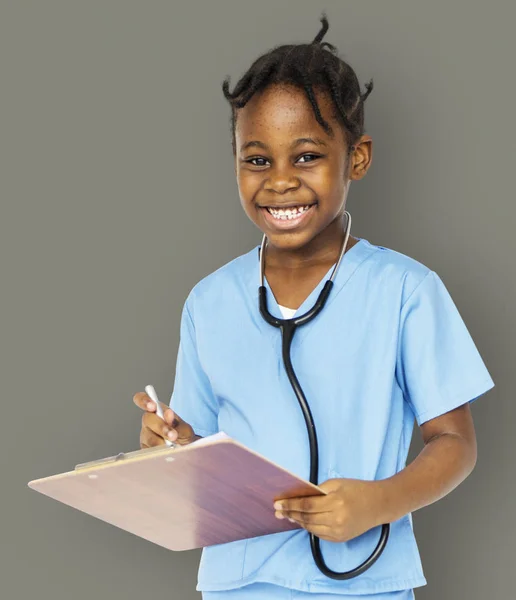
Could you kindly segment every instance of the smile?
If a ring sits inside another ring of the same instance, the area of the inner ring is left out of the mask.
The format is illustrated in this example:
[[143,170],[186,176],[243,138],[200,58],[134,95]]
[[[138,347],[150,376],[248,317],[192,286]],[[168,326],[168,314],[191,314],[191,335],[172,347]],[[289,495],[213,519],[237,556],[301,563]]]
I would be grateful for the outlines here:
[[286,208],[278,208],[268,207],[267,209],[270,214],[274,217],[278,219],[284,219],[291,220],[296,218],[305,212],[310,209],[310,206],[305,205],[303,206],[292,207]]
[[291,229],[305,222],[314,211],[315,204],[310,205],[302,205],[285,208],[271,207],[262,207],[263,213],[267,222],[276,228],[283,229]]

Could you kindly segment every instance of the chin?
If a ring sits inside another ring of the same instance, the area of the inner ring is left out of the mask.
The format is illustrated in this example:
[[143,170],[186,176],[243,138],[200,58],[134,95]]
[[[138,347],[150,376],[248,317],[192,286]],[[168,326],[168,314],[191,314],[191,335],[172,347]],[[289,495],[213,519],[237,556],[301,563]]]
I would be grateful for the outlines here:
[[268,243],[279,250],[292,251],[300,249],[309,243],[313,239],[314,235],[311,235],[310,232],[305,231],[301,232],[291,232],[271,233],[264,231],[265,235],[267,235]]

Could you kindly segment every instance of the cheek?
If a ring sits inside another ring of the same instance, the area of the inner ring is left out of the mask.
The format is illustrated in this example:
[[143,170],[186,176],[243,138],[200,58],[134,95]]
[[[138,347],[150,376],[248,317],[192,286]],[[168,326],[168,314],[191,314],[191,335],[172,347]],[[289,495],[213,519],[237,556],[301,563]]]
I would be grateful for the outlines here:
[[246,214],[251,220],[255,221],[256,217],[256,210],[250,202],[245,198],[240,195],[240,202],[241,206]]
[[239,193],[241,203],[244,208],[249,207],[253,204],[253,200],[261,186],[261,182],[260,178],[252,175],[247,174],[245,175],[241,175],[237,178],[237,182]]
[[328,177],[322,180],[318,188],[321,195],[327,202],[333,205],[339,204],[343,200],[345,193],[345,183],[343,174],[332,172],[328,173]]
[[322,198],[330,199],[341,194],[344,189],[344,172],[337,164],[328,162],[320,165],[317,169],[307,170],[303,173],[302,177],[306,185],[314,190]]

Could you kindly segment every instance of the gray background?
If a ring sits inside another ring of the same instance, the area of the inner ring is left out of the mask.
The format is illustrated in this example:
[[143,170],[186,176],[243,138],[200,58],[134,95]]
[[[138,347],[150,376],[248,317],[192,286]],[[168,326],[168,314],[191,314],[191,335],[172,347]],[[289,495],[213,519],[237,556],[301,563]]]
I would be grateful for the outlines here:
[[[172,392],[181,307],[191,287],[201,278],[259,242],[260,236],[239,205],[229,134],[229,108],[219,87],[226,73],[232,76],[231,90],[253,59],[276,44],[308,42],[319,32],[321,10],[326,8],[331,26],[326,38],[357,71],[362,87],[373,76],[375,88],[366,103],[366,129],[374,140],[374,161],[366,179],[351,186],[348,203],[355,235],[410,255],[439,273],[452,295],[497,385],[473,406],[479,449],[478,463],[472,475],[450,495],[413,515],[416,533],[429,586],[416,590],[417,600],[512,598],[515,544],[513,423],[516,418],[514,352],[516,336],[514,260],[515,208],[513,186],[516,131],[514,117],[514,5],[508,2],[435,1],[343,2],[156,2],[4,2],[0,4],[1,117],[1,373],[3,402],[1,448],[0,596],[13,599],[159,598],[201,598],[195,589],[199,552],[172,553],[27,489],[27,481],[73,468],[76,463],[138,448],[140,414],[131,396],[152,382],[165,402]],[[422,447],[415,427],[410,461]]]

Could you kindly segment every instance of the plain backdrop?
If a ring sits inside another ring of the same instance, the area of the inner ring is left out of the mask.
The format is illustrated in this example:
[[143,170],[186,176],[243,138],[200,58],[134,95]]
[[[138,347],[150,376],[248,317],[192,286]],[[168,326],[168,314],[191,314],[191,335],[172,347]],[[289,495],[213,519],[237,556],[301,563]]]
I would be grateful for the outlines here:
[[[320,29],[320,12],[326,9],[331,27],[325,37],[355,69],[362,86],[372,77],[376,86],[366,102],[366,130],[374,139],[373,164],[365,179],[351,186],[347,207],[353,217],[353,234],[412,256],[437,272],[447,286],[497,386],[473,405],[479,452],[476,469],[464,483],[442,500],[413,514],[415,529],[429,586],[416,589],[417,600],[512,598],[516,545],[514,439],[516,370],[514,366],[516,322],[514,170],[515,156],[514,4],[507,2],[437,1],[241,1],[8,1],[0,3],[1,367],[2,396],[1,449],[0,597],[14,600],[201,598],[195,590],[199,551],[173,553],[29,490],[27,481],[71,469],[78,463],[139,448],[140,411],[133,405],[132,395],[153,382],[162,400],[168,401],[173,385],[181,309],[189,290],[201,278],[258,243],[262,237],[240,208],[231,152],[228,105],[220,87],[225,75],[231,75],[231,89],[256,57],[277,44],[310,42]],[[416,426],[409,461],[423,447]]]

